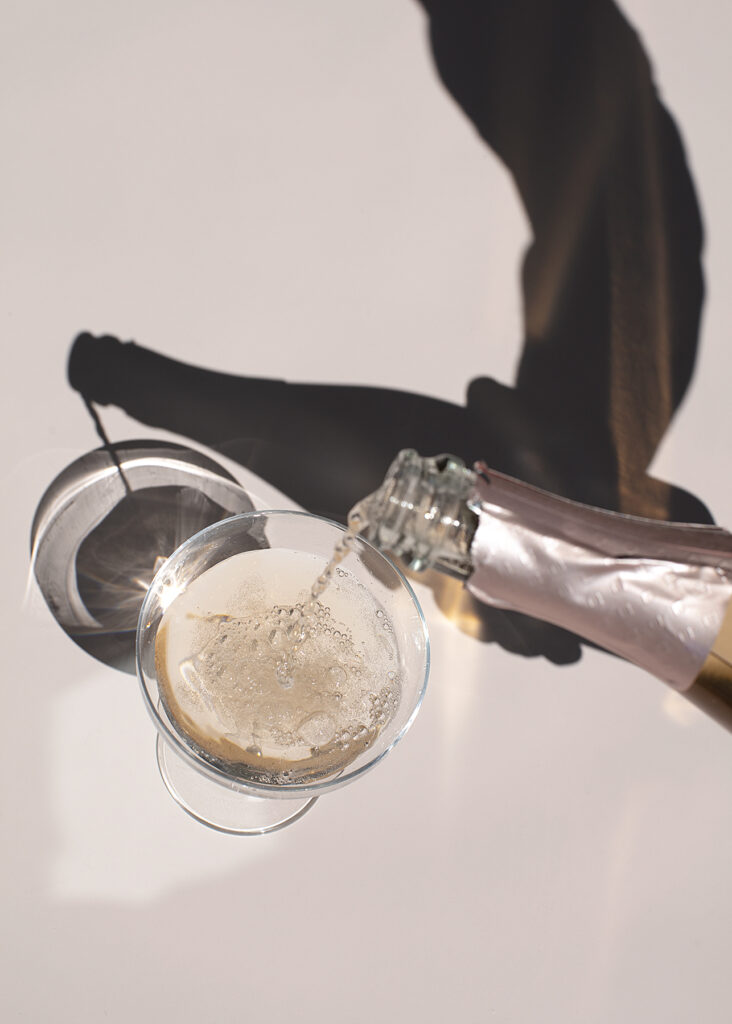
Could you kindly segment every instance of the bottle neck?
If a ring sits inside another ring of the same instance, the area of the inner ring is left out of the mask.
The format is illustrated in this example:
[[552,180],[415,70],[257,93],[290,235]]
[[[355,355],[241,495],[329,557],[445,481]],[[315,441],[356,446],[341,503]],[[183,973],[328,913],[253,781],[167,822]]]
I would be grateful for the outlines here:
[[473,595],[483,602],[518,611],[570,631],[634,663],[682,692],[692,686],[717,638],[732,598],[732,536],[720,528],[650,521],[584,506],[525,485],[479,465],[476,496],[480,503],[480,522],[470,551],[475,568],[467,585]]
[[[380,488],[353,508],[348,524],[377,546],[398,555],[412,571],[433,568],[466,581],[470,592],[484,603],[521,612],[572,631],[642,667],[681,691],[693,691],[732,602],[732,535],[718,528],[654,522],[587,507],[539,490],[477,464],[474,472],[453,456],[423,458],[410,449],[399,453]],[[732,642],[725,657],[732,679]]]

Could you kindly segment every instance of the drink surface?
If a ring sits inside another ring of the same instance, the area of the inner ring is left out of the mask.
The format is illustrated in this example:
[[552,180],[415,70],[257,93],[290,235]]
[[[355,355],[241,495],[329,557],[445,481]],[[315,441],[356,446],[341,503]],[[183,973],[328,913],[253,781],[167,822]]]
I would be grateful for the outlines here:
[[[341,771],[370,746],[397,709],[400,700],[399,653],[388,616],[367,589],[346,570],[308,553],[279,549],[242,552],[215,565],[189,584],[165,611],[156,638],[156,669],[163,703],[176,728],[196,751],[225,771],[245,779],[277,785],[304,784]],[[331,569],[324,586],[317,582]]]

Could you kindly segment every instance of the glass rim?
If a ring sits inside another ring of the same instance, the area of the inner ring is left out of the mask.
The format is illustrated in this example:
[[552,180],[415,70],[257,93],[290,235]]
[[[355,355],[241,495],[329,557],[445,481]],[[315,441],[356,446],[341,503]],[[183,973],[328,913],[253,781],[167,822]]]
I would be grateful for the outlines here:
[[161,716],[146,685],[142,662],[142,639],[149,607],[155,596],[157,582],[167,570],[206,535],[212,535],[235,522],[270,517],[299,517],[320,522],[345,533],[348,528],[337,521],[303,510],[273,509],[259,509],[233,515],[205,527],[187,539],[169,555],[154,576],[141,605],[135,636],[135,657],[136,671],[144,702],[156,728],[164,741],[168,743],[199,773],[220,784],[248,795],[286,799],[299,796],[318,795],[353,782],[379,763],[397,744],[409,730],[415,719],[425,696],[431,666],[430,638],[423,610],[412,586],[398,565],[381,550],[359,534],[356,539],[390,567],[407,593],[417,614],[420,631],[424,641],[424,663],[423,676],[410,714],[388,746],[381,752],[352,771],[345,769],[334,776],[315,782],[278,785],[247,780],[229,774],[191,752],[175,730],[168,725]]

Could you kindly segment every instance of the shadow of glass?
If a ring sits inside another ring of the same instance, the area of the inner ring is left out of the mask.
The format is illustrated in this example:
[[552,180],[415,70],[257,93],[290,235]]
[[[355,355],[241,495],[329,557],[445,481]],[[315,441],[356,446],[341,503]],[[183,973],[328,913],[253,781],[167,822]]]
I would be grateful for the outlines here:
[[254,509],[250,499],[230,474],[211,459],[181,446],[142,442],[132,442],[115,446],[118,467],[105,449],[97,449],[78,459],[53,481],[39,503],[32,530],[33,569],[43,596],[59,624],[79,646],[98,660],[127,673],[135,674],[135,632],[141,604],[155,573],[168,556],[184,541],[204,527],[225,517]]

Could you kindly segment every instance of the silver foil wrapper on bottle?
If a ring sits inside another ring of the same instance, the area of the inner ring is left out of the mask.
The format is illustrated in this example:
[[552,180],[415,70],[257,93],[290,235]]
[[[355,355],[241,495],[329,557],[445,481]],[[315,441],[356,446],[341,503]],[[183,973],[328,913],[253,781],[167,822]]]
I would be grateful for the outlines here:
[[638,665],[693,699],[713,715],[707,700],[725,705],[731,696],[726,690],[732,652],[725,650],[732,582],[732,534],[716,527],[662,523],[591,508],[535,489],[478,464],[474,508],[480,518],[471,546],[472,573],[466,586],[482,602],[519,611],[561,626]]

